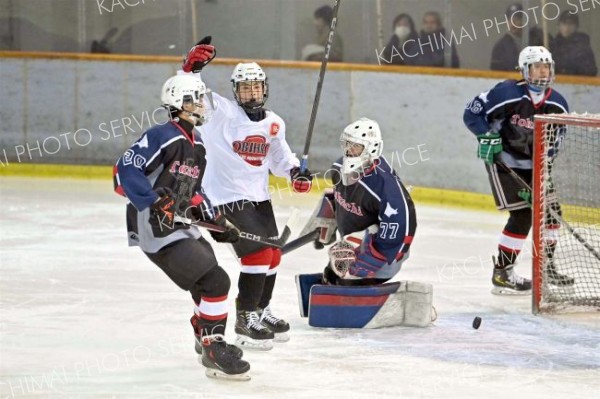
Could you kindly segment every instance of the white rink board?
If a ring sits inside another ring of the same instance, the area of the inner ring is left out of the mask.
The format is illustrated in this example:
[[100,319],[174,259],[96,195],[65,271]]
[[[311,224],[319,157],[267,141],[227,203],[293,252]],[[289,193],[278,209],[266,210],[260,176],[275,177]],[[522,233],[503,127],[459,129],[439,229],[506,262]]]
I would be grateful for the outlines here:
[[[291,322],[291,340],[265,353],[247,352],[245,356],[251,364],[252,379],[249,383],[208,380],[197,362],[189,320],[193,301],[165,277],[137,248],[127,248],[123,200],[112,193],[111,182],[49,179],[1,178],[0,183],[1,224],[0,235],[0,398],[363,398],[457,398],[474,397],[497,398],[592,398],[600,389],[600,320],[596,314],[553,318],[535,317],[530,314],[530,297],[507,298],[490,295],[491,255],[495,250],[497,237],[506,219],[503,214],[466,211],[417,205],[418,227],[410,258],[397,278],[434,284],[434,302],[439,315],[434,327],[425,329],[393,328],[374,330],[327,330],[311,328],[299,317],[294,274],[318,272],[326,262],[326,253],[307,246],[283,258],[272,304],[275,312]],[[278,198],[274,204],[280,227],[294,205],[307,217],[317,199],[315,195]],[[237,289],[237,263],[226,246],[218,245],[216,253],[231,277],[230,312]],[[517,271],[528,276],[529,256],[524,256]],[[471,323],[476,314],[484,319],[479,330],[472,330]],[[233,339],[232,322],[227,337]]]

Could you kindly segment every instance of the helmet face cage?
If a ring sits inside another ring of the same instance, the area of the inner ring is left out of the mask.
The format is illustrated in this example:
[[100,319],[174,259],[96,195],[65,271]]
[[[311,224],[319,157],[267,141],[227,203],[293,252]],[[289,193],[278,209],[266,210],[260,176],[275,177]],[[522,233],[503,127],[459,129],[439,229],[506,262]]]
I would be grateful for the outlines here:
[[[541,46],[531,46],[524,49],[519,56],[519,68],[524,79],[534,88],[540,90],[544,90],[553,84],[555,77],[555,64],[549,51],[545,48]],[[531,67],[537,63],[549,64],[550,72],[548,78],[539,78],[535,79],[531,77]]]
[[[231,77],[232,86],[232,90],[237,103],[248,112],[254,112],[262,109],[268,97],[268,84],[266,75],[260,66],[256,63],[252,62],[253,63],[239,63],[235,68]],[[250,100],[242,100],[240,90],[243,84],[247,84],[250,83],[250,90],[252,95]],[[258,98],[258,90],[259,86],[262,90],[262,98]],[[255,97],[254,95],[255,89],[257,92]],[[260,82],[260,86],[256,84]]]
[[343,156],[341,172],[343,185],[347,185],[352,184],[359,179],[364,170],[372,165],[381,155],[383,148],[383,144],[378,124],[374,121],[363,118],[346,127],[340,138]]

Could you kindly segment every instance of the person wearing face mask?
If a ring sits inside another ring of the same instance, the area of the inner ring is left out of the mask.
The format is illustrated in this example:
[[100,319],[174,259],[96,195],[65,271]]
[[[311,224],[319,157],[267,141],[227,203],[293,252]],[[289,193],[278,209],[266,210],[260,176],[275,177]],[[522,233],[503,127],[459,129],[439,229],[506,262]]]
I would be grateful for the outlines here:
[[593,51],[590,45],[590,39],[588,35],[577,31],[579,24],[579,19],[577,14],[572,14],[568,11],[564,11],[559,18],[559,32],[556,37],[552,42],[550,47],[553,54],[556,65],[556,74],[562,74],[594,76],[598,73]]
[[417,41],[418,35],[415,29],[413,19],[407,13],[402,13],[395,17],[393,24],[393,29],[394,33],[386,45],[381,57],[389,64],[398,65],[414,65],[419,51]]

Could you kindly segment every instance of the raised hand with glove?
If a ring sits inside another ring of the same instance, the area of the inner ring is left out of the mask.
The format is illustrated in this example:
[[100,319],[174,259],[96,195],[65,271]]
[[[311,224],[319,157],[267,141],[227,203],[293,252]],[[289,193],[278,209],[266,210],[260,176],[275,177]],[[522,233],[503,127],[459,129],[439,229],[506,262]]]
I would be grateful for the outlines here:
[[479,142],[478,153],[478,158],[482,159],[486,163],[490,165],[494,163],[496,155],[503,151],[502,140],[501,136],[499,134],[491,132],[482,135],[476,136]]
[[216,55],[216,51],[214,46],[210,44],[212,39],[212,36],[206,36],[190,49],[183,61],[182,71],[190,73],[188,72],[199,73]]
[[300,167],[295,167],[290,170],[291,181],[293,190],[297,193],[305,193],[310,192],[312,187],[312,183],[313,177],[311,173],[308,169],[301,171]]

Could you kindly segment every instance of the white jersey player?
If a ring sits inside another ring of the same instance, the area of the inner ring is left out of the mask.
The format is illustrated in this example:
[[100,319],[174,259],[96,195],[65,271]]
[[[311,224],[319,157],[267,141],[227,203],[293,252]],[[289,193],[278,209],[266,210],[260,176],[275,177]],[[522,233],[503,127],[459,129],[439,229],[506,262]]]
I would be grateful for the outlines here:
[[[277,238],[278,232],[269,194],[268,179],[269,171],[276,175],[290,177],[295,192],[310,192],[312,178],[308,170],[301,172],[298,159],[291,151],[285,139],[285,123],[277,114],[264,108],[268,95],[267,77],[259,65],[253,62],[238,64],[234,69],[231,79],[235,101],[229,100],[217,94],[213,94],[215,110],[210,122],[200,128],[208,154],[206,171],[203,186],[212,202],[225,217],[240,230],[262,236]],[[237,343],[245,347],[266,350],[271,349],[273,340],[286,342],[289,323],[273,315],[269,306],[276,278],[276,271],[281,259],[281,250],[251,241],[240,241],[233,246],[242,266],[238,284],[239,292],[236,302],[237,316],[235,330],[238,335]],[[215,48],[210,43],[210,37],[206,37],[189,51],[182,68],[185,73],[198,73],[215,57]]]

